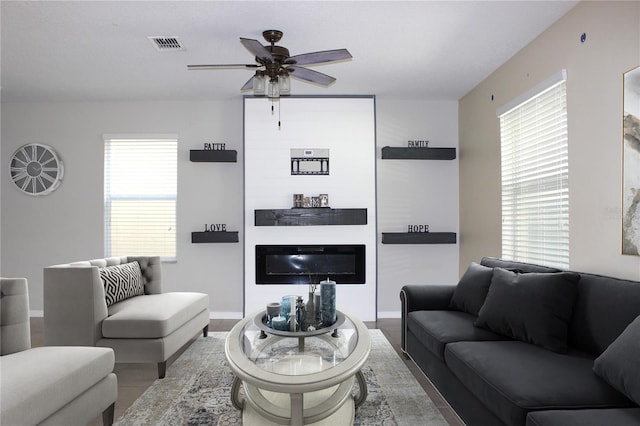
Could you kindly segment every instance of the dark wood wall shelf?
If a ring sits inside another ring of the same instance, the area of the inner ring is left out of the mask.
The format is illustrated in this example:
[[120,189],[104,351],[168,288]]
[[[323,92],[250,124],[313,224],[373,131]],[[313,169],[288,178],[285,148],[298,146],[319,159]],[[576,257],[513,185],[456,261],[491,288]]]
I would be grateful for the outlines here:
[[382,148],[382,159],[405,159],[428,160],[452,160],[456,158],[456,148],[441,148],[437,147],[431,148],[420,148],[394,147],[386,146]]
[[457,235],[453,232],[438,232],[416,233],[386,233],[382,232],[382,243],[385,244],[455,244],[457,240]]
[[345,209],[321,208],[293,208],[291,209],[269,209],[255,210],[255,226],[305,226],[328,225],[367,225],[367,208]]
[[195,162],[237,162],[237,150],[190,150],[190,161]]
[[211,231],[207,232],[191,232],[191,243],[235,243],[239,241],[238,231]]

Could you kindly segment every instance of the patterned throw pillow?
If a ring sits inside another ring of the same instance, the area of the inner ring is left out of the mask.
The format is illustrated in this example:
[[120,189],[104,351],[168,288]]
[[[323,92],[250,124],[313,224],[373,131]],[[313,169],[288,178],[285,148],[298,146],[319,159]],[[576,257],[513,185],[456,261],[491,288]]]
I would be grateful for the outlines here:
[[100,274],[105,290],[105,295],[107,306],[110,306],[118,302],[134,296],[144,295],[144,285],[140,267],[137,261],[129,263],[111,266],[99,269]]

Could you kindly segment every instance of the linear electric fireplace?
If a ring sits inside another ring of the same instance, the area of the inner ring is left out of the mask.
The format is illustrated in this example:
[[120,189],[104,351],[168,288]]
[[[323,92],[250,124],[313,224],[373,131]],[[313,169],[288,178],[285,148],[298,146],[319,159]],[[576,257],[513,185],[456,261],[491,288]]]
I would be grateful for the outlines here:
[[312,278],[315,282],[329,278],[339,284],[365,284],[365,245],[256,245],[256,284],[309,284]]

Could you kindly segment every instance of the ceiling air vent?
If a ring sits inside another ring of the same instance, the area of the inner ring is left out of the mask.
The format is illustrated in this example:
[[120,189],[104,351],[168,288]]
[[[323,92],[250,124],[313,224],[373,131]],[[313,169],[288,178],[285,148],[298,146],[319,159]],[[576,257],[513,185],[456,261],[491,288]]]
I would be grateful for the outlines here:
[[151,41],[158,51],[173,51],[184,50],[186,49],[182,46],[178,37],[155,36],[153,37],[148,37],[150,41]]

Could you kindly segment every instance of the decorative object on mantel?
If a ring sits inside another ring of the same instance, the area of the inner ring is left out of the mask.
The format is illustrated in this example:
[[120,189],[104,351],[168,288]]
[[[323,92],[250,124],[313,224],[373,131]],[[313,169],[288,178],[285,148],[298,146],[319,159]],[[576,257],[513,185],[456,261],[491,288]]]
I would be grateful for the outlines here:
[[623,201],[622,224],[622,254],[633,255],[640,255],[640,66],[629,71],[624,74],[623,149]]
[[205,224],[205,232],[192,232],[192,243],[216,243],[239,242],[238,231],[227,231],[226,224]]
[[382,232],[382,243],[385,244],[455,244],[457,241],[457,236],[455,232],[425,232],[418,232],[394,233]]
[[329,198],[328,194],[319,194],[318,196],[306,197],[302,194],[293,194],[293,209],[302,208],[329,208]]
[[290,149],[291,167],[291,175],[329,175],[329,149]]
[[299,209],[293,208],[291,209],[258,209],[254,211],[254,222],[255,226],[308,226],[331,225],[367,225],[367,208],[345,209],[321,208],[303,208]]
[[452,160],[456,158],[456,148],[432,147],[434,148],[426,147],[394,147],[386,146],[382,148],[382,159],[401,159],[434,160]]
[[263,46],[259,41],[254,39],[240,38],[241,43],[255,58],[256,64],[226,64],[204,65],[187,65],[188,70],[235,69],[255,70],[255,74],[242,86],[241,91],[252,90],[254,96],[263,96],[267,95],[269,99],[275,100],[281,96],[290,95],[290,77],[327,87],[335,82],[336,78],[301,66],[304,65],[323,65],[340,61],[345,61],[353,58],[347,49],[339,49],[322,51],[290,56],[288,48],[274,45],[283,37],[283,32],[278,30],[265,30],[263,34],[264,39],[268,42],[269,46]]

